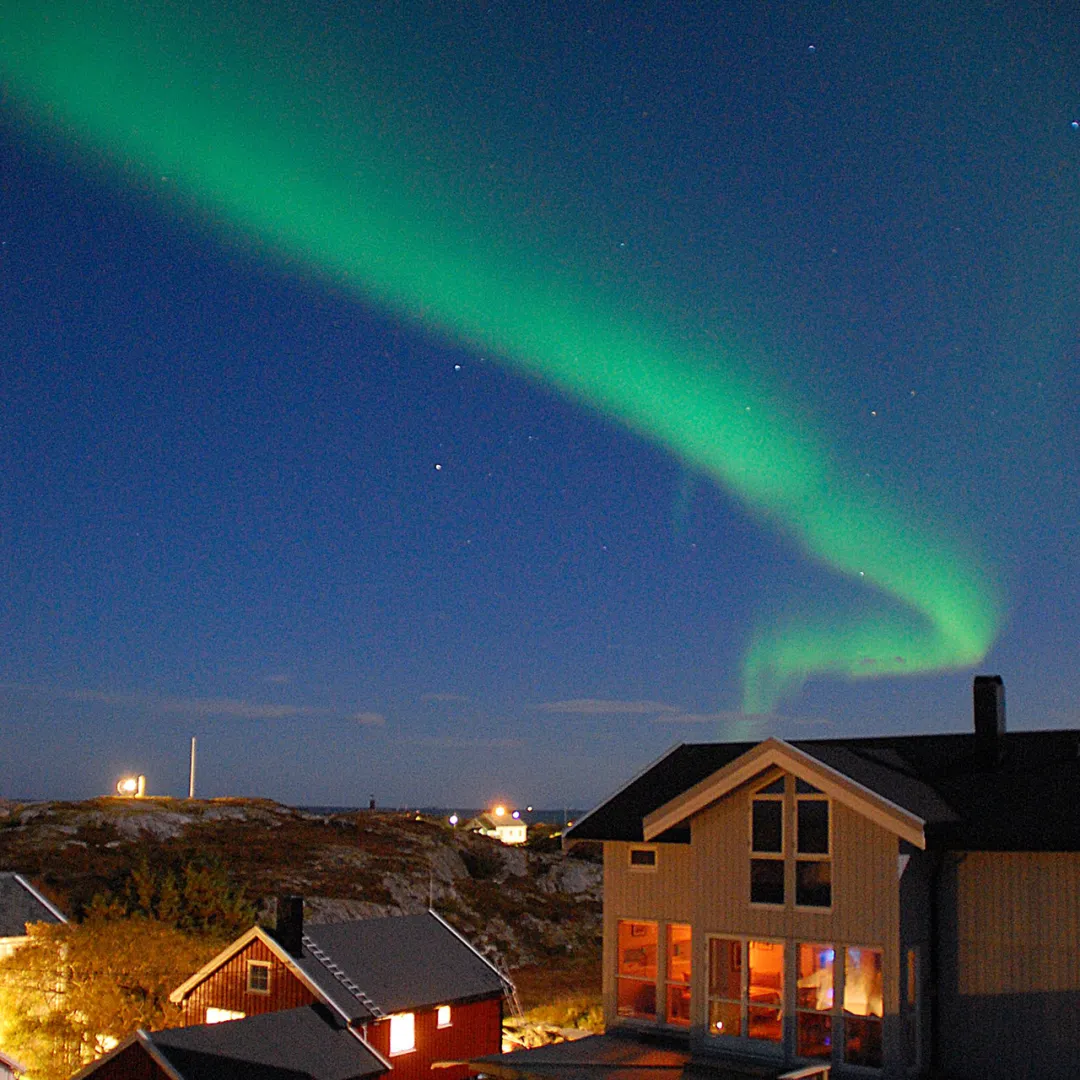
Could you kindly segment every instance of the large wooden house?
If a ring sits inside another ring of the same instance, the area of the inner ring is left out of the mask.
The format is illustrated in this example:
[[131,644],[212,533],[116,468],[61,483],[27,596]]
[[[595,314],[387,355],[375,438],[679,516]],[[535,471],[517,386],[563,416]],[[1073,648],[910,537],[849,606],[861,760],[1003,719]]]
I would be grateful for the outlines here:
[[567,839],[604,841],[604,1002],[608,1030],[681,1039],[691,1056],[722,1064],[754,1063],[775,1075],[803,1066],[830,1065],[834,1075],[899,1077],[923,1074],[979,1080],[1072,1077],[1080,1070],[1080,731],[1060,730],[1006,733],[1002,681],[996,676],[975,679],[975,729],[971,734],[679,745],[570,829]]
[[[170,995],[182,1007],[187,1025],[211,1024],[317,1004],[325,1005],[389,1065],[395,1080],[429,1080],[434,1061],[460,1060],[501,1051],[502,1004],[510,985],[495,967],[436,913],[304,926],[302,899],[290,897],[280,899],[277,929],[272,933],[257,926],[246,932]],[[444,1080],[464,1080],[468,1070],[464,1066],[439,1071]]]

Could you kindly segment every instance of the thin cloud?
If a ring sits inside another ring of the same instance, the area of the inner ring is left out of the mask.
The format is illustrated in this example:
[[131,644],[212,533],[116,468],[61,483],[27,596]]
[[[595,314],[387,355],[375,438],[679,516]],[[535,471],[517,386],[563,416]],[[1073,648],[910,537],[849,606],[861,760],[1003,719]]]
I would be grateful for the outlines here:
[[[47,699],[104,705],[119,708],[135,709],[154,713],[204,719],[224,717],[253,720],[265,720],[332,717],[341,715],[338,710],[311,706],[268,703],[222,697],[156,697],[149,695],[107,692],[89,689],[68,690],[17,684],[3,684],[8,688]],[[360,722],[375,723],[381,722],[381,714],[364,712],[354,716],[371,718],[379,716],[380,720],[368,719]]]
[[607,699],[573,699],[538,704],[531,707],[534,711],[557,715],[600,716],[628,715],[651,716],[680,714],[684,711],[677,706],[661,702],[645,700],[637,701],[627,701]]
[[377,712],[366,711],[354,714],[347,719],[362,725],[375,726],[381,726],[386,724],[386,717],[382,714]]
[[283,685],[289,683],[291,680],[291,676],[284,673],[280,673],[278,674],[274,674],[264,677],[262,681],[267,684],[274,685]]
[[428,736],[419,735],[407,737],[406,741],[414,745],[433,747],[445,749],[522,749],[525,745],[524,740],[515,738],[499,737],[488,738],[478,737],[446,736]]

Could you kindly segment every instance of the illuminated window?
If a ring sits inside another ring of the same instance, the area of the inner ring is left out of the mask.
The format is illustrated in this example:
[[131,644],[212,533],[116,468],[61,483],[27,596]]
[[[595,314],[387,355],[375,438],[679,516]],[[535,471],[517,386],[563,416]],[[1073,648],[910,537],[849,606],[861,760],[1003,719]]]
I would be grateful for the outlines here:
[[657,867],[657,852],[655,848],[643,848],[631,847],[629,851],[629,867],[633,870],[655,871]]
[[846,1063],[877,1067],[882,1066],[883,958],[881,949],[849,947],[845,949],[843,1004],[845,1035],[844,1058]]
[[620,920],[618,924],[617,1011],[618,1016],[653,1021],[657,1020],[656,1003],[658,925],[654,922],[641,922]]
[[798,945],[796,995],[796,1053],[802,1057],[831,1058],[833,1042],[833,1014],[835,1005],[834,984],[834,971],[835,951],[831,945],[802,943]]
[[410,1013],[392,1015],[389,1019],[390,1023],[390,1040],[389,1051],[391,1055],[403,1054],[415,1050],[415,1029],[414,1014]]
[[247,988],[248,992],[260,994],[270,994],[270,963],[262,961],[247,961]]
[[667,928],[666,1007],[666,1019],[669,1024],[685,1027],[690,1025],[691,965],[692,943],[691,926],[683,924],[669,924]]
[[451,1007],[447,1005],[438,1006],[437,1013],[437,1027],[442,1028],[451,1026]]
[[245,1012],[213,1007],[208,1007],[206,1011],[206,1025],[242,1019],[246,1016]]
[[782,905],[785,899],[784,878],[784,778],[782,777],[757,790],[751,802],[751,831],[750,898],[752,903]]
[[735,1037],[739,1036],[767,1042],[780,1043],[783,1032],[784,997],[784,944],[729,938],[711,938],[709,942],[709,979],[708,983],[709,1013],[709,1035]]

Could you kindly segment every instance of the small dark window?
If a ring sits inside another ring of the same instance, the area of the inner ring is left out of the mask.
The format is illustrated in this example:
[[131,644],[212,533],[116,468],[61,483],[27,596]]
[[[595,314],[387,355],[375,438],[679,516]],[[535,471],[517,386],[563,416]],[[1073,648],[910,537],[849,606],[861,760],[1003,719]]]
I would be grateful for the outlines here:
[[805,781],[797,778],[796,781],[796,794],[822,794],[821,791]]
[[829,854],[829,802],[824,799],[799,799],[797,806],[797,853],[802,854]]
[[764,794],[783,795],[785,790],[785,781],[783,775],[777,779],[764,787],[758,790],[757,794]]
[[262,962],[249,961],[247,967],[247,988],[250,993],[269,993],[270,985],[270,964]]
[[630,851],[630,864],[632,867],[647,868],[655,868],[657,864],[657,853],[655,849],[639,848],[632,848]]
[[782,853],[782,830],[783,802],[775,799],[754,799],[752,809],[752,851],[757,852]]
[[797,861],[796,866],[796,896],[795,901],[797,906],[827,908],[831,906],[831,863],[827,860],[814,860],[810,861]]
[[784,901],[784,861],[780,859],[751,859],[751,883],[750,896],[751,902],[782,905]]

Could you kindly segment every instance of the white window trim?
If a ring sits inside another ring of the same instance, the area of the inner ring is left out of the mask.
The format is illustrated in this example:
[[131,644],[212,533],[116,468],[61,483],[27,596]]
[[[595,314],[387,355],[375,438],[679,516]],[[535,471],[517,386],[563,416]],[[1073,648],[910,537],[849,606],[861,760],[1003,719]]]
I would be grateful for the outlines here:
[[[266,996],[271,993],[271,971],[272,965],[269,961],[247,960],[247,971],[246,988],[248,993]],[[264,969],[266,972],[266,989],[257,988],[252,985],[252,972],[256,969]]]
[[[627,852],[627,865],[630,872],[637,873],[656,873],[659,865],[659,849],[657,845],[637,844],[631,844]],[[634,864],[633,859],[633,854],[640,851],[652,852],[654,857],[652,864]]]
[[[661,1002],[660,997],[662,985],[660,961],[663,944],[662,932],[663,922],[656,919],[638,918],[629,917],[616,919],[616,954],[615,973],[616,995],[616,1013],[618,1009],[618,986],[620,979],[654,986],[655,1012],[653,1018],[631,1015],[618,1015],[618,1023],[646,1027],[651,1030],[662,1024]],[[651,979],[633,975],[621,974],[620,969],[619,934],[619,923],[629,923],[655,926],[656,930],[657,967],[655,977]]]
[[[783,1057],[785,1050],[785,1040],[789,975],[788,971],[789,963],[790,943],[787,939],[761,935],[733,933],[710,933],[705,936],[705,953],[703,967],[706,973],[705,996],[706,1037],[717,1045],[726,1044],[769,1057]],[[751,941],[761,944],[780,945],[784,950],[782,971],[781,1016],[782,1033],[779,1042],[752,1038],[747,1034],[749,1025],[749,946]],[[713,940],[740,942],[743,957],[740,975],[740,1024],[743,1034],[737,1035],[715,1034],[708,1027],[709,1005],[715,1001],[734,1003],[731,999],[712,995],[709,991],[709,951]]]
[[[793,860],[796,865],[801,862],[828,862],[830,866],[830,902],[829,906],[801,905],[797,903],[798,886],[796,869],[794,873],[792,901],[795,911],[801,913],[832,914],[835,895],[835,885],[832,872],[834,868],[834,800],[824,793],[819,794],[801,793],[794,793],[793,846]],[[799,853],[798,848],[798,809],[800,801],[814,802],[825,802],[828,807],[827,851],[823,853]]]
[[[450,1005],[442,1005],[437,1007],[436,1013],[437,1029],[443,1029],[448,1028],[453,1026],[452,1009]],[[442,1018],[445,1010],[445,1019]]]

